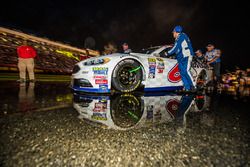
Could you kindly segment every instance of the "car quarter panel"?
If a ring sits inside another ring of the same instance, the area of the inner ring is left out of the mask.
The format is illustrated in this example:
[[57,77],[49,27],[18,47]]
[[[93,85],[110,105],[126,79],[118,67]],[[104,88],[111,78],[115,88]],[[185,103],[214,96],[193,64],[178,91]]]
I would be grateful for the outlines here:
[[177,60],[173,59],[164,58],[152,56],[146,56],[140,58],[145,70],[146,76],[146,80],[142,83],[144,84],[146,89],[149,88],[164,88],[162,89],[173,87],[178,87],[183,86],[177,64]]

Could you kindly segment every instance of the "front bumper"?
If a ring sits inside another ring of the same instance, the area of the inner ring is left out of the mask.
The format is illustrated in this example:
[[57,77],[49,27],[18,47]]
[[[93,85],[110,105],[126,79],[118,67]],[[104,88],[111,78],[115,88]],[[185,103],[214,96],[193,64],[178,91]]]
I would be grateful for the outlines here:
[[82,78],[76,79],[72,78],[71,84],[71,88],[75,91],[83,92],[96,93],[110,93],[111,91],[108,87],[108,85],[104,84],[103,85],[101,84],[100,83],[99,88],[94,88],[92,84],[89,81],[89,80]]

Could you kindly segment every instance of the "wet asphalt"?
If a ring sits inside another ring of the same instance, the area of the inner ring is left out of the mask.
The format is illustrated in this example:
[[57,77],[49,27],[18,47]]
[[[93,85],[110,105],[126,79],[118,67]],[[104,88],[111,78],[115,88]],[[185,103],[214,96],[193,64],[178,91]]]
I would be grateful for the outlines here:
[[250,166],[249,141],[249,93],[242,95],[235,93],[214,93],[194,95],[178,95],[171,93],[164,94],[128,95],[105,96],[79,95],[72,93],[67,82],[37,82],[33,84],[20,84],[13,81],[2,82],[0,84],[0,93],[1,97],[0,106],[0,166],[119,166],[171,166],[175,167],[190,166]]

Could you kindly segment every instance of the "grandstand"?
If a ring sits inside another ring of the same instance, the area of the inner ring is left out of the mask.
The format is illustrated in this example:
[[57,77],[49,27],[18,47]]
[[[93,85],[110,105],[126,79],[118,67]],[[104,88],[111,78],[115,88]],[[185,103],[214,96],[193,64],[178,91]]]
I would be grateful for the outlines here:
[[81,49],[57,42],[44,38],[37,37],[33,35],[26,34],[22,32],[15,30],[11,30],[6,28],[0,27],[0,71],[10,72],[11,71],[18,71],[17,65],[18,59],[17,53],[16,51],[17,47],[21,45],[24,40],[28,41],[29,45],[33,46],[36,50],[38,55],[35,59],[35,72],[40,73],[64,74],[71,74],[74,65],[81,59],[86,59],[86,58],[99,55],[98,51],[87,49],[89,54],[87,55],[86,49]]

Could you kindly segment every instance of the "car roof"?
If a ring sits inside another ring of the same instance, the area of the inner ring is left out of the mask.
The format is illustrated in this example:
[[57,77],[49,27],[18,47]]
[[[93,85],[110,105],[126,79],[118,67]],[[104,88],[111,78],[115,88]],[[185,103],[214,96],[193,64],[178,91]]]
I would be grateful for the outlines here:
[[151,55],[156,54],[154,53],[159,53],[163,50],[167,48],[167,45],[161,45],[163,46],[158,46],[159,48],[155,50],[155,51],[150,54]]

